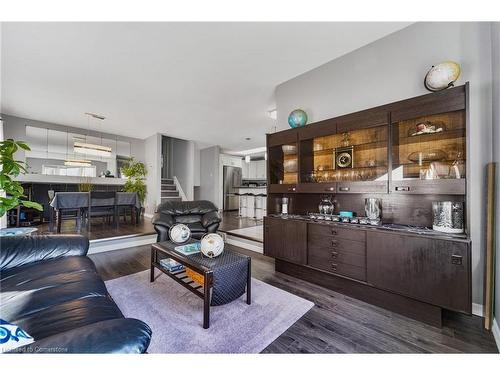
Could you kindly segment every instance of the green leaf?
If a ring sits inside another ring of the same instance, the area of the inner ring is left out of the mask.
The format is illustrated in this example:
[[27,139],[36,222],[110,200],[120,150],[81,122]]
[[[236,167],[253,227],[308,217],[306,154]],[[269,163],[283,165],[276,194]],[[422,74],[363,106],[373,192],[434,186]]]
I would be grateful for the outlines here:
[[30,147],[24,142],[21,141],[17,142],[18,147],[26,151],[30,151],[31,150]]
[[40,204],[36,202],[22,200],[21,203],[24,206],[28,208],[33,208],[38,210],[39,211],[43,211],[43,206]]

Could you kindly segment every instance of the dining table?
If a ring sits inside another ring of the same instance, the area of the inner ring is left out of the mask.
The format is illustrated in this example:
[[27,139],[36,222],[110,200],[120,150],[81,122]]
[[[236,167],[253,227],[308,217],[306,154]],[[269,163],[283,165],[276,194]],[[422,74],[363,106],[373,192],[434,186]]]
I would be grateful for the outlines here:
[[[55,221],[55,213],[64,210],[74,210],[80,212],[86,209],[90,210],[94,207],[113,206],[116,208],[130,206],[135,212],[135,223],[139,223],[141,208],[141,204],[137,192],[116,192],[115,198],[109,198],[99,199],[93,198],[90,200],[90,192],[55,192],[53,198],[50,203],[49,231],[53,232]],[[118,223],[117,219],[114,223]]]

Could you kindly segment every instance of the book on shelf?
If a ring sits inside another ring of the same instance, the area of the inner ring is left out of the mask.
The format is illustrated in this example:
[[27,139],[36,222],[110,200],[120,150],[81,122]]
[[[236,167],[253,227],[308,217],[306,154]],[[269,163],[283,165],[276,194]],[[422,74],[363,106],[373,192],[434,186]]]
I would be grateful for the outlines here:
[[175,251],[182,253],[184,255],[189,255],[193,254],[198,253],[201,251],[201,242],[195,242],[175,247]]
[[179,271],[184,269],[184,265],[181,264],[174,260],[170,258],[165,258],[167,259],[161,259],[159,263],[160,263],[161,266],[166,269],[170,272],[174,272]]

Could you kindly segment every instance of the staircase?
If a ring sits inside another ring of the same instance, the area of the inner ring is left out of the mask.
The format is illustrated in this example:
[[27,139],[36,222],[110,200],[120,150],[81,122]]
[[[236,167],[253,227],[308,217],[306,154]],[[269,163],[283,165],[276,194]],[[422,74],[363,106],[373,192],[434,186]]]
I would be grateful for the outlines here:
[[161,201],[162,203],[166,201],[181,201],[181,198],[174,182],[172,179],[162,179],[161,182]]

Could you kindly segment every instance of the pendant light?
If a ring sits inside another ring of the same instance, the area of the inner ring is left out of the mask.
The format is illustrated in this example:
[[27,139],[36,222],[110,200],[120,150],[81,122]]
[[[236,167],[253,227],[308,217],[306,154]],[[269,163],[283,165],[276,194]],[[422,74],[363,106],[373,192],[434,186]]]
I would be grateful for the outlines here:
[[66,159],[64,163],[65,166],[91,166],[91,161],[83,159],[77,159],[69,158],[68,152],[69,146],[69,134],[70,133],[66,132],[67,137],[66,150]]
[[[85,142],[74,142],[74,152],[80,154],[92,155],[94,156],[111,157],[111,153],[112,151],[111,147],[93,144]],[[106,117],[91,113],[85,113],[88,117],[88,129],[90,132],[90,116],[100,120],[104,120]],[[88,132],[87,135],[88,137]]]

